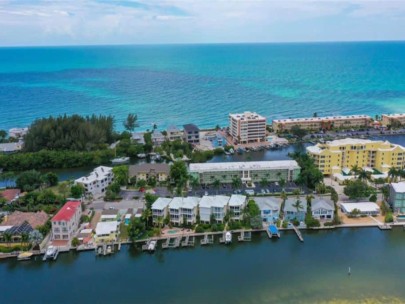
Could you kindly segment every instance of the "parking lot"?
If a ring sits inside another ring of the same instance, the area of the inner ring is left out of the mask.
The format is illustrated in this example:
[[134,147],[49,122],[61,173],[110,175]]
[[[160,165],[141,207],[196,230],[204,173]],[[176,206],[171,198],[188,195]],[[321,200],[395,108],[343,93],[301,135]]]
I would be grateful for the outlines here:
[[[264,187],[257,183],[252,187],[248,187],[244,185],[239,189],[234,189],[231,184],[222,184],[218,189],[211,185],[203,185],[196,189],[189,190],[188,195],[202,196],[205,195],[229,195],[233,194],[254,195],[270,195],[280,193],[283,191],[283,188],[276,182],[270,183]],[[304,193],[308,193],[308,191],[298,186],[293,182],[287,182],[284,188],[284,192],[291,193],[296,189],[300,189]]]

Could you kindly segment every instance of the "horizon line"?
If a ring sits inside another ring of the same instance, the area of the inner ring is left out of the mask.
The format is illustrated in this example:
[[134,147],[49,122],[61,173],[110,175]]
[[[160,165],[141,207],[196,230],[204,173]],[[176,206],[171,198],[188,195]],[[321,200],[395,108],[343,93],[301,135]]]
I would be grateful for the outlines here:
[[0,48],[26,48],[61,47],[96,47],[119,46],[167,46],[204,45],[243,45],[241,44],[250,45],[280,44],[322,44],[345,43],[374,43],[405,42],[405,39],[393,39],[391,40],[330,40],[308,41],[283,41],[256,42],[187,42],[159,43],[129,43],[95,44],[60,44],[38,45],[8,45],[0,46]]

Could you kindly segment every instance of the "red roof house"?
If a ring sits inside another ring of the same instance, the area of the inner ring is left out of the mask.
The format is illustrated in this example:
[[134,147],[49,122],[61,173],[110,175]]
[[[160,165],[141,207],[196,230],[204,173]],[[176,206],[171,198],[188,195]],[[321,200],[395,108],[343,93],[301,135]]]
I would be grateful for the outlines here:
[[0,197],[2,197],[6,199],[7,203],[13,202],[14,200],[18,198],[21,192],[20,189],[7,189],[0,193]]
[[81,202],[79,201],[69,201],[64,205],[52,219],[52,222],[69,221],[71,220],[74,215],[75,215],[78,208],[81,208]]

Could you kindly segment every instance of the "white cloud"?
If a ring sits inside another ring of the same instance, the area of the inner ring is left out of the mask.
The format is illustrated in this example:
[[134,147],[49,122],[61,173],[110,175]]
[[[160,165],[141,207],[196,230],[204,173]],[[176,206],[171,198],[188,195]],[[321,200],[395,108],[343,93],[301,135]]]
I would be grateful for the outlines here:
[[[323,0],[319,1],[301,0],[290,1],[278,0],[273,1],[255,0],[124,0],[109,1],[105,0],[43,0],[5,1],[0,0],[0,44],[7,45],[42,44],[88,44],[206,42],[279,41],[330,40],[369,40],[382,38],[391,39],[405,39],[405,32],[401,30],[405,25],[405,1],[341,1]],[[379,20],[384,20],[383,26],[375,27]]]

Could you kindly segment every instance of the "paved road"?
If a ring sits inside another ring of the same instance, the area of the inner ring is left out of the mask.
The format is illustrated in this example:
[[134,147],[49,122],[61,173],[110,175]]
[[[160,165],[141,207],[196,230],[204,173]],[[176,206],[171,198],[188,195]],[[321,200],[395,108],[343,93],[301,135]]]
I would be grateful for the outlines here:
[[101,210],[105,209],[114,208],[120,210],[132,208],[135,210],[140,208],[143,209],[144,207],[144,200],[142,199],[136,200],[132,199],[130,200],[123,200],[116,202],[106,202],[98,200],[99,201],[95,201],[88,206],[89,208],[93,208],[95,210]]

